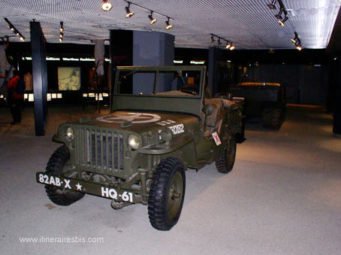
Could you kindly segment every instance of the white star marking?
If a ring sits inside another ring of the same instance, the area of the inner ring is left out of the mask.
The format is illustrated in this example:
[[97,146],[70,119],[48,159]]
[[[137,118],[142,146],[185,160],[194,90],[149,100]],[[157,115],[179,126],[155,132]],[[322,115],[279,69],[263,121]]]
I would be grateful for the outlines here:
[[81,191],[82,189],[82,185],[78,183],[76,185],[77,190]]

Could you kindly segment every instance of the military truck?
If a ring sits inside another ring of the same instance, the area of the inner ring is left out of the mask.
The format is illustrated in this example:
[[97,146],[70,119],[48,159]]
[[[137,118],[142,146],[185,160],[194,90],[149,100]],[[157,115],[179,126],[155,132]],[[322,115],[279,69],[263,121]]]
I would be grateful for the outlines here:
[[245,98],[244,112],[247,119],[254,118],[261,118],[263,126],[267,128],[278,129],[280,128],[285,118],[286,108],[285,88],[279,83],[269,82],[242,82],[235,86],[230,89],[230,93],[235,97],[241,97]]
[[[112,200],[111,205],[116,210],[128,205],[141,203],[148,206],[148,214],[151,225],[158,230],[169,230],[177,223],[183,206],[186,184],[185,169],[200,169],[214,161],[218,172],[227,173],[233,168],[236,155],[236,137],[242,133],[241,113],[242,103],[237,101],[205,97],[205,67],[181,66],[147,67],[117,67],[112,95],[111,113],[92,119],[82,119],[78,122],[61,124],[52,140],[62,144],[50,157],[45,171],[36,173],[37,182],[45,185],[46,192],[50,200],[58,205],[67,206],[82,198],[87,193]],[[180,77],[182,86],[177,82]]]

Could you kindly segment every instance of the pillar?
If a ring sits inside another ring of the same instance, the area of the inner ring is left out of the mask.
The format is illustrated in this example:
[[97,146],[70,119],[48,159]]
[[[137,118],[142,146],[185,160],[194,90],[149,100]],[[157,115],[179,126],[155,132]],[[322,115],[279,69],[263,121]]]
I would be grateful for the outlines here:
[[212,96],[219,92],[219,81],[218,76],[219,78],[218,66],[218,62],[221,54],[221,50],[219,48],[215,47],[210,47],[208,53],[208,88]]
[[34,101],[35,130],[35,136],[41,136],[45,135],[45,126],[47,110],[47,65],[46,60],[45,39],[39,22],[34,21],[30,22],[31,38],[32,60],[32,73],[33,79]]

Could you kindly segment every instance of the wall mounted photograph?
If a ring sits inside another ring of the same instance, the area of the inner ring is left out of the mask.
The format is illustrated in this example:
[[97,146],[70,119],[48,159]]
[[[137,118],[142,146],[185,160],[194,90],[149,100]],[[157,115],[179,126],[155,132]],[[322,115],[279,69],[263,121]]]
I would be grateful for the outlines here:
[[58,89],[62,91],[72,90],[73,91],[79,90],[81,84],[80,67],[58,67]]

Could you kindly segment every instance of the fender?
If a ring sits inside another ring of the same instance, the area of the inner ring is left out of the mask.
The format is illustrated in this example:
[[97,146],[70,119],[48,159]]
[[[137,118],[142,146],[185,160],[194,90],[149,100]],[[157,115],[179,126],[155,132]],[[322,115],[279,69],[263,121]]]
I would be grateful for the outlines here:
[[189,135],[184,135],[176,138],[173,138],[171,142],[167,144],[158,144],[146,146],[138,150],[139,153],[144,154],[158,155],[167,154],[171,153],[180,149],[190,143],[194,141],[193,137]]

